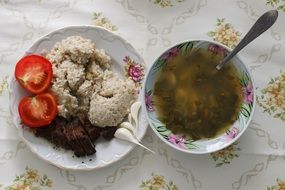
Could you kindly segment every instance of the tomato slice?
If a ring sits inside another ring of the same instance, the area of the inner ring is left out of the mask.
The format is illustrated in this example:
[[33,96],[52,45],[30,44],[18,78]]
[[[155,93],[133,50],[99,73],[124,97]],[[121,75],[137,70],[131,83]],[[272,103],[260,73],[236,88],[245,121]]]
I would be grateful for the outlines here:
[[52,64],[45,58],[41,56],[37,55],[29,55],[24,57],[16,64],[15,71],[15,77],[22,87],[26,89],[28,91],[34,94],[38,94],[46,90],[50,87],[53,75],[52,68]]
[[18,109],[20,117],[21,117],[22,121],[22,123],[30,127],[41,127],[50,124],[56,116],[58,112],[57,106],[57,102],[55,97],[52,93],[48,92],[47,92],[40,94],[33,97],[25,97],[20,101]]

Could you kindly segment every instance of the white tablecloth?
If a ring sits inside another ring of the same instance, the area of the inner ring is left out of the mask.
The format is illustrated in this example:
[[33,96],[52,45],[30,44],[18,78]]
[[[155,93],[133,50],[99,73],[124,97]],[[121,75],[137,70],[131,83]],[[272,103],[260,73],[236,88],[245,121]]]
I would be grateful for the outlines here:
[[[285,36],[285,0],[112,0],[0,0],[0,134],[0,183],[3,189],[26,189],[85,190],[149,190],[232,189],[285,190],[285,60],[284,40]],[[156,155],[150,154],[138,147],[124,159],[106,168],[87,172],[65,171],[48,164],[41,160],[29,150],[19,138],[16,130],[12,123],[8,108],[9,102],[7,81],[13,76],[15,64],[33,42],[43,35],[53,30],[70,25],[100,25],[114,31],[130,42],[143,56],[148,66],[155,58],[168,47],[180,41],[199,38],[216,40],[233,47],[262,13],[273,8],[278,8],[280,13],[276,24],[269,30],[240,53],[240,57],[250,66],[257,86],[258,102],[252,124],[235,144],[219,152],[205,155],[191,155],[179,152],[167,146],[156,137],[150,128],[143,141],[145,145],[156,151]]]

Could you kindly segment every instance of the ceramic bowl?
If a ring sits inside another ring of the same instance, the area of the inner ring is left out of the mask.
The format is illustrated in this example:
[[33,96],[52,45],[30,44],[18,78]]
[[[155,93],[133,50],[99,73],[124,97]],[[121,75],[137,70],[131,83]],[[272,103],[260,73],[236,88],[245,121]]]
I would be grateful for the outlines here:
[[[18,112],[18,106],[19,102],[27,93],[20,86],[17,81],[13,78],[10,84],[10,109],[14,123],[17,128],[19,135],[32,151],[42,159],[60,168],[72,170],[92,170],[108,166],[113,163],[124,158],[136,145],[114,138],[110,141],[106,141],[102,139],[98,139],[95,143],[97,152],[93,155],[85,157],[79,158],[73,156],[73,152],[62,149],[54,148],[53,144],[42,138],[35,137],[28,128],[21,124],[21,121]],[[100,27],[90,26],[71,26],[56,30],[37,40],[26,52],[26,54],[40,54],[44,51],[50,51],[55,44],[68,37],[78,35],[83,37],[89,39],[96,44],[98,48],[103,48],[112,60],[111,69],[117,73],[118,73],[121,78],[131,77],[139,86],[143,81],[145,65],[143,59],[138,52],[134,49],[132,45],[116,34]],[[145,134],[148,126],[145,112],[140,112],[139,117],[138,137],[141,139]],[[143,101],[143,93],[140,89],[138,101]],[[136,73],[130,72],[136,69]]]
[[147,73],[143,89],[144,89],[144,105],[149,123],[155,134],[167,144],[176,149],[183,152],[195,154],[201,154],[215,152],[228,146],[235,142],[245,131],[251,121],[256,102],[254,82],[248,68],[240,58],[236,56],[232,59],[232,63],[236,68],[240,77],[240,82],[243,88],[242,93],[244,97],[238,118],[233,125],[228,128],[224,133],[214,138],[208,139],[194,140],[184,135],[179,135],[172,133],[172,131],[166,128],[164,124],[158,118],[155,105],[157,103],[152,99],[153,94],[152,94],[156,77],[158,73],[167,63],[166,61],[173,56],[176,56],[178,52],[184,54],[188,54],[197,49],[204,49],[210,52],[214,56],[218,56],[225,57],[231,50],[223,45],[214,41],[200,40],[193,40],[180,43],[163,52],[153,63]]

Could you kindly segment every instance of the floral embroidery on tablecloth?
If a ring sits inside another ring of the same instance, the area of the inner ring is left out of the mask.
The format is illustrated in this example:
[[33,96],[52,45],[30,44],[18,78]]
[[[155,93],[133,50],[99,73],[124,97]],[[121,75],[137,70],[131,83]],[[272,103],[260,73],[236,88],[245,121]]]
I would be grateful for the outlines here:
[[277,8],[277,10],[281,10],[281,11],[285,12],[285,0],[266,0],[266,5],[270,5],[275,8]]
[[16,176],[16,177],[11,185],[4,188],[6,190],[43,190],[47,188],[51,188],[52,186],[52,181],[45,175],[41,176],[38,172],[37,170],[26,167],[25,172],[25,173]]
[[148,0],[151,2],[158,5],[163,8],[167,7],[171,7],[174,6],[175,1],[176,3],[180,3],[186,0]]
[[224,18],[220,19],[218,18],[217,20],[216,27],[214,31],[209,31],[207,34],[208,36],[213,38],[213,40],[217,41],[231,48],[233,48],[236,46],[240,39],[241,33],[234,28],[230,23],[225,23],[225,19]]
[[2,78],[0,82],[0,97],[3,93],[3,92],[7,90],[8,88],[8,76],[6,76]]
[[230,164],[233,159],[239,157],[239,151],[241,151],[241,148],[238,147],[239,142],[238,141],[229,146],[228,147],[216,152],[211,153],[211,156],[216,163],[216,167],[219,167],[225,164]]
[[172,182],[174,181],[169,181],[167,184],[167,182],[164,177],[165,176],[159,175],[157,175],[153,173],[151,175],[151,179],[150,179],[143,181],[142,182],[139,188],[141,189],[139,190],[178,190],[178,187]]
[[263,112],[265,112],[271,115],[275,118],[278,118],[285,122],[285,72],[281,71],[279,76],[272,78],[266,87],[260,91],[261,94],[257,96],[257,102],[260,107],[263,108]]
[[285,181],[281,180],[277,178],[276,180],[277,184],[273,186],[269,187],[267,187],[267,190],[285,190]]
[[95,21],[94,22],[95,25],[103,27],[111,31],[116,31],[118,30],[116,26],[111,23],[111,20],[106,17],[100,12],[96,13],[95,11],[93,14],[93,19],[91,19]]

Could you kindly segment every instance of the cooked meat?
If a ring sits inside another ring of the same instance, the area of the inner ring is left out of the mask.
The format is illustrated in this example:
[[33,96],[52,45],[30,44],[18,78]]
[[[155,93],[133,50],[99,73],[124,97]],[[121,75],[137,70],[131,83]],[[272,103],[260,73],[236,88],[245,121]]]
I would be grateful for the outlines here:
[[[71,130],[73,128],[71,128],[67,127],[68,125],[66,127],[65,132],[66,138],[67,136],[67,141],[71,148],[74,152],[75,155],[79,157],[81,156],[85,156],[86,155],[84,150],[77,138],[77,134],[76,136],[75,131],[72,131]],[[66,132],[70,130],[71,131],[72,132]]]
[[99,138],[100,136],[100,132],[101,132],[100,128],[95,126],[91,125],[91,123],[89,123],[84,125],[83,126],[83,127],[91,140],[93,142]]
[[68,142],[72,148],[76,156],[81,157],[79,156],[91,155],[95,153],[96,152],[94,144],[93,144],[88,135],[85,131],[83,127],[78,118],[76,118],[74,119],[66,125],[65,130],[65,134],[68,140]]
[[107,140],[111,140],[114,136],[114,134],[117,128],[115,127],[108,127],[102,128],[92,125],[89,120],[86,114],[78,114],[77,117],[71,118],[71,120],[69,121],[61,116],[57,116],[52,123],[47,126],[39,128],[34,129],[35,135],[38,137],[43,137],[57,146],[68,150],[72,150],[76,156],[80,157],[81,156],[91,155],[96,152],[95,147],[96,146],[92,143],[96,140],[101,136]]
[[42,137],[48,140],[53,143],[57,146],[61,147],[65,149],[71,149],[70,145],[68,144],[67,139],[64,133],[64,128],[66,125],[67,121],[65,118],[61,117],[56,117],[52,123],[45,127],[37,128],[35,130],[35,135],[38,137]]
[[85,131],[89,136],[89,137],[93,143],[96,140],[100,137],[101,128],[96,126],[93,126],[90,122],[86,115],[82,113],[81,113],[77,115],[82,125],[85,130]]
[[111,126],[113,127],[108,127],[102,128],[101,135],[106,140],[110,140],[114,137],[115,131],[116,133],[117,127],[115,126]]

